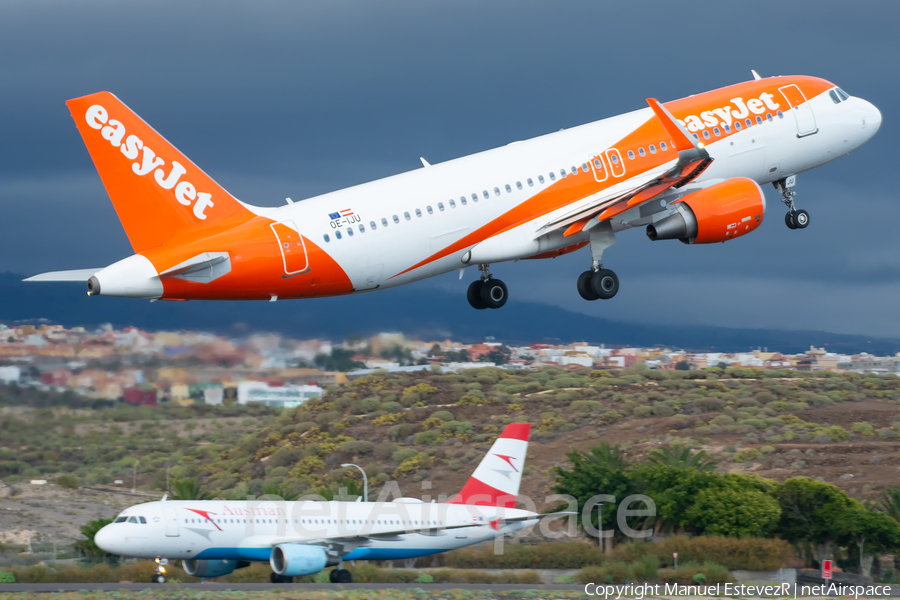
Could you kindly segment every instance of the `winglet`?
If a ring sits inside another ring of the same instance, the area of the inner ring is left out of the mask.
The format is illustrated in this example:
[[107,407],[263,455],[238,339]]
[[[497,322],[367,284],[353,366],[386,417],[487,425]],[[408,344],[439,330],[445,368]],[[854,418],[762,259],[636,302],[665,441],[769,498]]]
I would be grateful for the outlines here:
[[647,98],[647,102],[671,137],[678,151],[694,149],[700,150],[703,146],[693,138],[687,130],[679,124],[672,114],[654,98]]

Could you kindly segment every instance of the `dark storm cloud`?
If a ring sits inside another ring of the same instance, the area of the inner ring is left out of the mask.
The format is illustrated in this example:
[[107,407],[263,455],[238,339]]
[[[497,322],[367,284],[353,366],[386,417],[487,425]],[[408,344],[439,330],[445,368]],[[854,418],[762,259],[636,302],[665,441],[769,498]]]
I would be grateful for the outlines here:
[[[516,295],[608,317],[649,322],[686,321],[741,326],[802,327],[900,336],[893,314],[900,278],[896,233],[898,210],[893,182],[899,90],[893,62],[900,48],[895,31],[900,6],[887,2],[817,2],[693,3],[687,4],[571,2],[424,3],[414,2],[69,4],[26,2],[0,6],[0,218],[0,270],[26,272],[105,265],[131,252],[63,101],[102,89],[111,90],[240,199],[259,204],[279,204],[418,167],[418,156],[437,162],[645,106],[646,96],[668,100],[748,79],[751,67],[763,74],[810,74],[824,77],[880,106],[885,122],[875,139],[853,155],[801,176],[797,200],[813,214],[811,227],[792,233],[783,226],[783,209],[769,186],[767,220],[757,233],[728,244],[703,247],[648,242],[640,230],[624,233],[603,260],[618,272],[623,286],[614,302],[584,304],[574,291],[574,278],[589,264],[587,251],[555,261],[529,261],[494,266]],[[452,275],[416,284],[450,288],[462,295],[472,272],[462,282]]]

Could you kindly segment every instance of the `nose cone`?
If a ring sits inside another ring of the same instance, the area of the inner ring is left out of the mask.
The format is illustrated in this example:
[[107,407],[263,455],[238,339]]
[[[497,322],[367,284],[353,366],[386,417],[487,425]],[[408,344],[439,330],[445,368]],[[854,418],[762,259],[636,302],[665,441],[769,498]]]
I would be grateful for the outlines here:
[[112,530],[111,525],[106,525],[94,535],[94,543],[101,549],[106,552],[113,554],[117,554],[117,551],[115,542],[117,537]]
[[882,115],[878,108],[873,105],[872,103],[866,102],[866,108],[865,127],[871,130],[871,135],[878,131],[882,122]]

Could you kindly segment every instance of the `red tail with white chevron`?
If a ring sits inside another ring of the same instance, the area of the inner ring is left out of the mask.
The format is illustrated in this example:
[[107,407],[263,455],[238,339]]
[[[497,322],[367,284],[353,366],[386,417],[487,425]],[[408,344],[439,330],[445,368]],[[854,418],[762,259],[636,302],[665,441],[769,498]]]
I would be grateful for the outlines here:
[[518,494],[527,451],[530,424],[524,423],[509,423],[457,496],[452,499],[449,503],[460,504],[494,506],[514,508]]

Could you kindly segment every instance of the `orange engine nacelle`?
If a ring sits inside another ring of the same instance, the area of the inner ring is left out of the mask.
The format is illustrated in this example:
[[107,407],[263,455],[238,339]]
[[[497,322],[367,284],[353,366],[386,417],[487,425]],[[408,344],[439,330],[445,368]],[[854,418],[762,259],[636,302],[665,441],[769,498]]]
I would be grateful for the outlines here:
[[763,191],[756,182],[751,179],[742,177],[732,179],[686,195],[671,204],[676,207],[676,212],[647,227],[646,234],[652,240],[677,239],[687,244],[699,244],[723,242],[746,234],[756,229],[762,222],[765,210],[765,199]]

